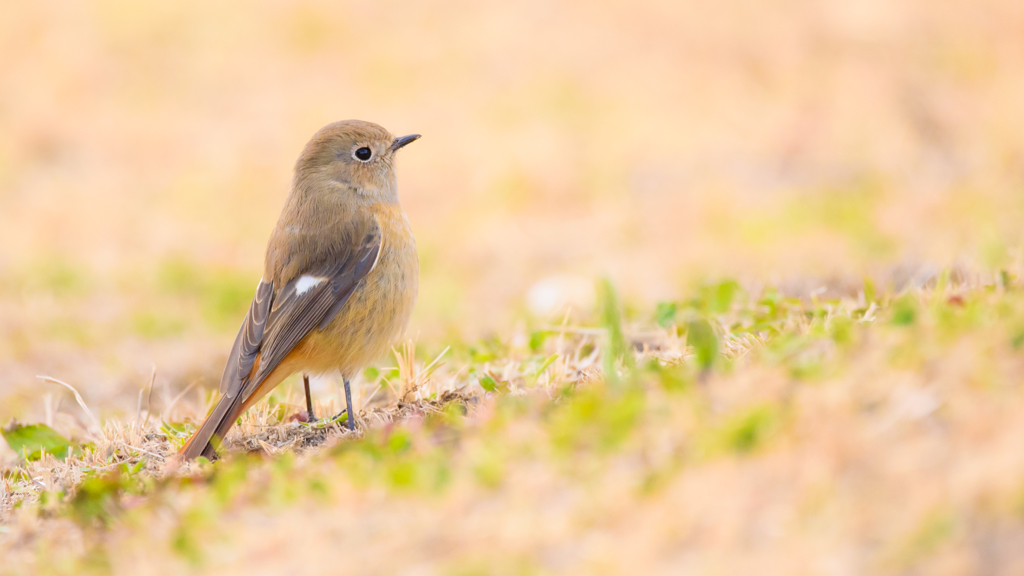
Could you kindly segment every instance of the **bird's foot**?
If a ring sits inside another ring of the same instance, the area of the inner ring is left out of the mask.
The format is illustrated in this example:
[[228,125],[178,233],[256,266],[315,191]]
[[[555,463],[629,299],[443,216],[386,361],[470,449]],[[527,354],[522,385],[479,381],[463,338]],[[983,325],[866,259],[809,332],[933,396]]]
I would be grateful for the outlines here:
[[316,418],[314,414],[312,417],[308,411],[299,411],[292,415],[289,419],[299,422],[305,426],[316,427],[325,427],[334,424],[339,424],[353,431],[354,427],[349,421],[347,408],[343,410],[333,416],[324,418]]

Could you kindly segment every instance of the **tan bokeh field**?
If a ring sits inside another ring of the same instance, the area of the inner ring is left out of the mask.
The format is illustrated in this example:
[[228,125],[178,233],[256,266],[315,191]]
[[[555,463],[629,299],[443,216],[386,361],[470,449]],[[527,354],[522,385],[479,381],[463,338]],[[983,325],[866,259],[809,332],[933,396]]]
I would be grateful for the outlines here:
[[508,331],[534,282],[551,275],[611,276],[630,302],[645,305],[679,295],[692,279],[726,276],[779,283],[804,276],[859,278],[902,262],[1000,266],[1021,242],[1024,200],[1024,7],[1015,2],[920,2],[792,2],[418,3],[412,5],[360,2],[137,5],[106,2],[83,4],[11,3],[0,23],[0,392],[19,397],[1,415],[20,415],[38,394],[40,372],[71,381],[105,404],[145,380],[155,362],[161,378],[179,379],[216,369],[261,271],[265,241],[282,205],[296,153],[315,130],[334,119],[361,118],[425,137],[404,153],[399,166],[400,191],[422,251],[422,293],[410,333],[432,338]]
[[[162,406],[194,383],[182,405],[197,413],[199,390],[216,386],[226,353],[262,270],[265,243],[287,193],[293,162],[305,141],[324,124],[349,117],[378,122],[396,134],[421,133],[398,162],[400,196],[416,234],[422,267],[421,292],[410,330],[426,363],[448,346],[490,338],[515,347],[528,331],[551,323],[592,324],[596,280],[607,276],[617,288],[633,325],[651,324],[657,302],[687,298],[703,282],[734,278],[755,297],[767,285],[797,298],[858,298],[866,276],[884,291],[919,287],[942,271],[973,289],[1024,270],[1024,3],[1015,0],[706,2],[678,1],[200,2],[5,2],[0,15],[0,420],[38,421],[78,410],[67,390],[36,378],[40,373],[73,384],[100,418],[131,418],[155,368],[154,392]],[[751,465],[780,497],[816,490],[814,469],[790,485],[793,461],[812,467],[842,452],[842,432],[835,429],[821,441]],[[516,541],[521,522],[543,521],[516,507],[547,498],[545,485],[569,491],[546,466],[535,477],[515,468],[518,489],[492,506]],[[487,521],[470,497],[404,509],[390,499],[373,509],[378,526],[406,523],[428,531],[433,512]],[[844,524],[857,515],[837,508],[825,516],[821,548],[793,546],[792,557],[832,550],[845,533],[876,533]],[[719,484],[753,502],[758,485],[723,465],[702,470],[693,485]],[[729,542],[750,511],[739,501],[709,542]],[[738,394],[763,376],[774,403],[780,376],[756,371],[732,377]],[[900,501],[896,492],[855,491],[840,502],[855,509],[868,497]],[[613,475],[579,498],[615,498],[620,488]],[[845,378],[905,382],[874,364]],[[665,513],[653,506],[632,512],[639,526],[656,527]],[[680,483],[668,502],[697,506],[702,498]],[[842,555],[806,573],[853,573]],[[653,559],[660,532],[624,554]],[[735,549],[723,544],[698,566],[757,567],[713,561]],[[830,406],[845,399],[811,391],[805,406]],[[463,545],[476,523],[452,527],[449,545]],[[992,370],[1012,379],[1020,353]],[[547,529],[559,542],[573,541],[571,525]],[[776,557],[765,561],[786,574],[796,565]],[[885,442],[871,435],[858,449],[885,449]],[[795,428],[837,425],[803,418]],[[957,416],[976,424],[987,416],[967,411]],[[521,555],[533,555],[544,543],[531,540]],[[896,451],[876,465],[899,467]],[[600,540],[578,543],[589,550],[613,544]],[[594,515],[630,513],[610,505]],[[319,392],[336,393],[336,382],[325,382]],[[754,342],[729,352],[741,358]],[[457,358],[444,372],[457,378]]]

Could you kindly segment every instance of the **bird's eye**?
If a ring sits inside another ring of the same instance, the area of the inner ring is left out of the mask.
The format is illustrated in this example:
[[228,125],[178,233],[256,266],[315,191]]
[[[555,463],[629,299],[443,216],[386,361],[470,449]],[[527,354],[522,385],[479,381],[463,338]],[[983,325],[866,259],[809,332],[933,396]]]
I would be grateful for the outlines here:
[[370,160],[372,156],[372,150],[368,147],[359,147],[354,153],[355,158],[362,162],[366,162]]

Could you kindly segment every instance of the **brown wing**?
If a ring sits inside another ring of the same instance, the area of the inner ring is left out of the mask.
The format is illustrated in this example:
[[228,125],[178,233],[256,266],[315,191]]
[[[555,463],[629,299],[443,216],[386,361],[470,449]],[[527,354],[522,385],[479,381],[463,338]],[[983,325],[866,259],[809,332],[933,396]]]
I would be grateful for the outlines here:
[[234,397],[240,389],[243,382],[250,374],[260,349],[274,294],[273,282],[267,282],[261,279],[248,313],[244,319],[228,358],[220,384],[220,392],[230,398]]
[[[221,392],[232,398],[241,391],[243,402],[310,331],[324,329],[344,306],[359,283],[375,265],[382,245],[381,231],[374,218],[353,222],[341,234],[349,240],[323,252],[322,256],[276,290],[272,283],[260,282],[255,299],[237,337],[221,383]],[[258,359],[255,375],[252,371]]]

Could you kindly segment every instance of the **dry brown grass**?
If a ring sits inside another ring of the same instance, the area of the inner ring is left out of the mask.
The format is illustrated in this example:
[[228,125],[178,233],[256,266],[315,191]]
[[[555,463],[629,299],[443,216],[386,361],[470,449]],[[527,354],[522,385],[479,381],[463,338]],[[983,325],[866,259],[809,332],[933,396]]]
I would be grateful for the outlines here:
[[[147,461],[139,477],[161,477],[170,445],[155,426],[109,422],[86,458],[24,463],[25,481],[7,481],[4,533],[0,546],[14,573],[91,571],[121,573],[279,573],[299,566],[312,571],[352,570],[373,573],[735,573],[1014,574],[1022,567],[1024,459],[1016,448],[1021,433],[1024,306],[1019,285],[996,285],[937,287],[882,301],[789,302],[759,338],[742,331],[755,314],[768,314],[763,299],[711,317],[720,333],[723,359],[708,376],[697,378],[691,348],[675,328],[629,330],[637,373],[619,365],[620,385],[600,379],[602,331],[565,326],[536,350],[512,347],[502,357],[479,361],[412,362],[406,374],[424,400],[404,401],[394,391],[360,414],[355,434],[337,425],[309,428],[266,406],[250,411],[227,440],[232,457],[215,467],[192,463],[138,496],[126,493],[108,521],[76,516],[76,500],[10,509],[13,498],[30,502],[44,491],[72,490],[88,470],[111,470],[121,462]],[[503,391],[486,394],[477,382],[491,374]],[[255,460],[240,458],[247,451],[269,456]],[[52,562],[48,551],[59,550],[64,561]]]

